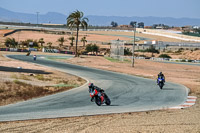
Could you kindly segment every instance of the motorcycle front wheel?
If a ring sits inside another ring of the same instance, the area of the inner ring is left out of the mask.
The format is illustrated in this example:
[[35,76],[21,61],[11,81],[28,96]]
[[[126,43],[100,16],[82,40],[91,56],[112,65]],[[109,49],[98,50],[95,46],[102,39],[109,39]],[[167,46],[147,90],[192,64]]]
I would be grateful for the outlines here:
[[163,83],[161,81],[159,84],[160,89],[164,88],[163,87]]
[[106,105],[110,105],[111,103],[111,102],[108,96],[104,93],[105,103]]
[[100,97],[96,96],[95,99],[95,103],[99,106],[101,106],[101,101]]

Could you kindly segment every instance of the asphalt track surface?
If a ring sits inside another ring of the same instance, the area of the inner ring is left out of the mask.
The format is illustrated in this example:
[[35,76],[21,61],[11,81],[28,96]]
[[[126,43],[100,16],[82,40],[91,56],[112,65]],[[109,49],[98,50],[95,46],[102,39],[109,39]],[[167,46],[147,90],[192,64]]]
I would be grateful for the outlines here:
[[184,86],[172,83],[167,82],[161,91],[157,85],[155,80],[147,79],[129,75],[96,69],[86,67],[48,60],[43,58],[39,58],[35,61],[32,60],[34,58],[23,55],[9,55],[8,57],[15,59],[39,64],[45,66],[51,67],[58,70],[75,75],[77,75],[84,78],[98,86],[104,89],[107,94],[111,100],[111,106],[102,105],[104,106],[97,106],[94,102],[90,102],[87,84],[77,88],[67,91],[44,97],[8,105],[0,107],[0,121],[7,121],[22,120],[35,119],[50,118],[67,117],[89,115],[105,114],[116,113],[133,112],[155,110],[164,109],[176,106],[181,104],[185,102],[187,98],[188,93],[188,89]]

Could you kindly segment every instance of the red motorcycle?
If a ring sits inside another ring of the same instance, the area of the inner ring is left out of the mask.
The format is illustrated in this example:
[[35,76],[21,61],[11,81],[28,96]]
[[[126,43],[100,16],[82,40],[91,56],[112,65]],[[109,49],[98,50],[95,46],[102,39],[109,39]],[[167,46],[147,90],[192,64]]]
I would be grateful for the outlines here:
[[98,92],[95,88],[95,90],[90,92],[90,97],[93,99],[91,100],[92,102],[95,101],[95,103],[99,106],[100,106],[105,103],[106,105],[110,105],[111,103],[110,99],[109,98],[104,91],[105,90],[101,90]]

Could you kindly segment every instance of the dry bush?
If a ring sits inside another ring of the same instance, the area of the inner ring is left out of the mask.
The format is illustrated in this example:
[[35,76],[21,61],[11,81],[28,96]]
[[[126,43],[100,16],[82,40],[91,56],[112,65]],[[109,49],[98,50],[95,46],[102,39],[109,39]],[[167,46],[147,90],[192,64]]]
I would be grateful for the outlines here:
[[25,83],[18,80],[14,80],[13,82],[7,81],[3,83],[0,83],[1,84],[0,89],[0,105],[4,105],[12,103],[19,101],[22,101],[34,98],[34,97],[38,97],[51,94],[58,92],[64,91],[67,90],[74,88],[74,86],[60,87],[42,87],[30,85]]

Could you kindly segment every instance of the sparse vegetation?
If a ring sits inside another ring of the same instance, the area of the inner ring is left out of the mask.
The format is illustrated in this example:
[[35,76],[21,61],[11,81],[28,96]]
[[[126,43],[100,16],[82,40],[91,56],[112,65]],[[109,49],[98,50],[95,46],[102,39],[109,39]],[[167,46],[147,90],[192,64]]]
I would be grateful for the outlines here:
[[180,54],[185,50],[183,48],[179,48],[178,50],[173,53]]

